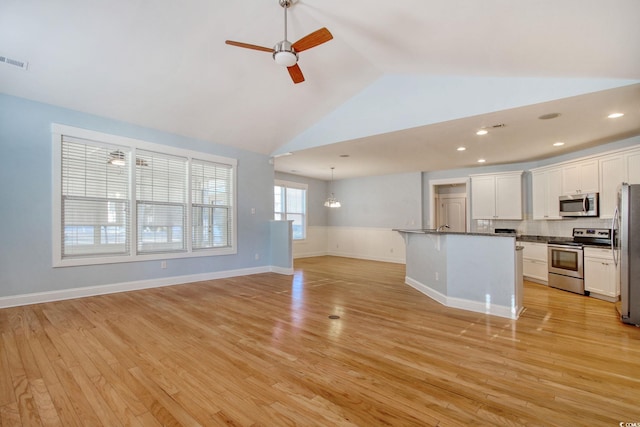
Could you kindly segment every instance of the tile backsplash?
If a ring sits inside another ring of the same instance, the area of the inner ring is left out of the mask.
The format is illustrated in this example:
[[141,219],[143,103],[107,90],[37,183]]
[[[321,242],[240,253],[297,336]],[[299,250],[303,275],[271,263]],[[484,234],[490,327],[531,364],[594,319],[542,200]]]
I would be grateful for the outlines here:
[[542,236],[565,237],[572,237],[572,232],[574,227],[587,228],[611,228],[611,219],[589,218],[569,218],[560,220],[522,220],[518,221],[508,220],[471,220],[471,232],[489,233],[493,233],[496,228],[511,228],[516,229],[518,235],[531,235]]

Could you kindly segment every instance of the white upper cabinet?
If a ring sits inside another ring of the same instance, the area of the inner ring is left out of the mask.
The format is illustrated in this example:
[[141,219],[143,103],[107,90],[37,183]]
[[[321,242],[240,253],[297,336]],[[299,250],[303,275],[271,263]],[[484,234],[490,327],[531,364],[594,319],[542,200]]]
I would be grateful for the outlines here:
[[553,168],[544,170],[532,171],[532,196],[533,220],[561,219],[559,212],[559,196],[562,195],[562,168]]
[[599,205],[600,217],[605,219],[613,217],[614,212],[617,201],[617,193],[621,183],[626,182],[632,184],[640,184],[640,150],[637,149],[604,156],[599,158],[600,179],[600,203]]
[[568,164],[562,167],[562,194],[567,195],[585,193],[593,193],[599,191],[599,167],[597,158]]
[[511,172],[487,175],[471,175],[471,197],[472,219],[508,219],[517,220],[522,219],[522,171]]
[[600,181],[599,208],[599,214],[601,218],[612,218],[614,213],[615,208],[617,201],[617,190],[621,183],[625,181],[626,177],[626,173],[625,156],[622,154],[618,154],[604,157],[600,159]]
[[634,151],[627,153],[625,157],[626,158],[627,180],[628,184],[640,184],[640,150],[634,150]]

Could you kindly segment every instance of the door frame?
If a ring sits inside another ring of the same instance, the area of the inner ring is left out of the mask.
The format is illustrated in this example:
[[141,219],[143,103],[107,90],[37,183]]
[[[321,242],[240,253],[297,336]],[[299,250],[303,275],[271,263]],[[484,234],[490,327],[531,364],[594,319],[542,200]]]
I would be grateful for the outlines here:
[[437,197],[436,186],[455,184],[465,184],[465,193],[466,201],[465,205],[466,213],[466,229],[468,233],[471,229],[471,221],[470,198],[470,177],[461,177],[459,178],[437,179],[429,180],[429,201],[430,199],[429,208],[429,223],[432,228],[435,228]]

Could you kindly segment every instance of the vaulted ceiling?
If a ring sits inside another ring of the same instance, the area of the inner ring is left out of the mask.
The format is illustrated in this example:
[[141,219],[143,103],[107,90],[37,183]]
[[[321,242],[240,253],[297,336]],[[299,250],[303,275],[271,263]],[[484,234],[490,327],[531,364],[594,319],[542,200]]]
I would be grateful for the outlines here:
[[[525,1],[493,0],[407,0],[401,3],[361,0],[296,0],[289,10],[288,38],[293,42],[321,27],[329,28],[334,39],[300,54],[299,65],[307,81],[294,85],[285,69],[275,63],[269,53],[226,45],[228,39],[269,47],[283,39],[283,10],[276,0],[183,0],[89,0],[85,1],[3,0],[0,4],[0,56],[29,63],[26,69],[0,62],[0,92],[269,155],[294,154],[275,158],[275,169],[328,179],[332,165],[342,177],[473,166],[479,157],[486,157],[487,164],[536,159],[640,134],[640,2],[636,0],[547,0]],[[612,122],[605,114],[622,110],[626,115]],[[539,115],[560,113],[555,120],[539,120]],[[485,140],[475,135],[476,129],[489,128]],[[552,148],[552,142],[565,141],[563,148]],[[454,149],[461,146],[468,148],[461,154]]]

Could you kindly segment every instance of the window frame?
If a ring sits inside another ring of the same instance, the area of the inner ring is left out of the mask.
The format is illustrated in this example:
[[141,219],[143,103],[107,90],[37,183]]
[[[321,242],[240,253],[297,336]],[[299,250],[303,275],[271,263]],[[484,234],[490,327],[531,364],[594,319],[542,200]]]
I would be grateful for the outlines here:
[[[92,265],[211,256],[237,254],[237,229],[237,159],[163,145],[137,139],[74,127],[60,124],[52,123],[51,127],[53,151],[52,160],[53,177],[52,184],[52,261],[53,267]],[[151,151],[164,154],[188,158],[185,176],[186,205],[187,209],[185,227],[186,251],[177,252],[162,252],[138,254],[136,175],[136,162],[129,161],[129,222],[130,231],[128,255],[110,255],[86,256],[75,258],[63,258],[62,249],[63,240],[62,234],[62,146],[64,136],[86,140],[99,146],[114,145],[130,151],[130,155],[135,158],[136,150]],[[230,167],[231,188],[230,207],[230,229],[229,236],[232,243],[228,246],[193,250],[192,223],[191,165],[193,160],[222,164]]]
[[[294,241],[304,241],[307,239],[308,225],[308,185],[303,183],[281,180],[274,180],[274,187],[277,186],[285,188],[285,195],[284,212],[280,212],[286,218],[288,213],[286,209],[286,188],[289,188],[303,190],[305,191],[305,198],[304,211],[303,215],[304,221],[303,220],[304,225],[303,229],[304,237],[300,239],[293,238]],[[273,215],[275,220],[275,205]]]

